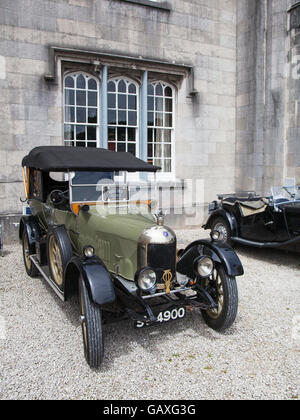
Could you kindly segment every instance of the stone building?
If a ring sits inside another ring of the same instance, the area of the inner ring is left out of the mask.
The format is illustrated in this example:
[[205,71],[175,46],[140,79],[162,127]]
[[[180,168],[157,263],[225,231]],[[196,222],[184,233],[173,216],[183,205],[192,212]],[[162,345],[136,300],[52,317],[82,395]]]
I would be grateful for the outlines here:
[[[0,0],[0,220],[5,226],[6,236],[14,237],[13,222],[17,222],[23,207],[19,199],[24,196],[20,164],[23,156],[36,145],[61,145],[99,147],[132,152],[141,158],[163,166],[158,178],[163,186],[180,190],[186,179],[203,180],[204,193],[202,199],[203,207],[220,192],[232,192],[238,189],[255,189],[260,192],[268,191],[272,183],[281,184],[286,177],[294,178],[300,184],[300,147],[298,139],[299,115],[299,50],[300,5],[283,0],[115,0]],[[184,215],[171,220],[174,225],[182,225],[185,221]],[[204,212],[194,224],[201,225]]]

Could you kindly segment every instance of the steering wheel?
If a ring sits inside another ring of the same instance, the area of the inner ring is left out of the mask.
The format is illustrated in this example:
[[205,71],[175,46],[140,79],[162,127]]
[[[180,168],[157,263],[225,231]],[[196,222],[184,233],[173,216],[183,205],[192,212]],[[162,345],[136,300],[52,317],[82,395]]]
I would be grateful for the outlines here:
[[50,196],[49,197],[51,202],[55,205],[59,205],[63,203],[66,199],[65,194],[69,191],[62,192],[64,191],[58,190],[53,190],[50,194]]

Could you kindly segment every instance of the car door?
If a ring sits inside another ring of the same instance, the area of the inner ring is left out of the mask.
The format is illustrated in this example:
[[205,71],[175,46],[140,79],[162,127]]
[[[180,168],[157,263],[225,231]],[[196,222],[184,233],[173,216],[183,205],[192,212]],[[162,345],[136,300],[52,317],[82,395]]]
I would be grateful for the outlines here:
[[257,213],[250,216],[245,217],[241,217],[241,221],[240,232],[242,238],[253,241],[264,242],[268,242],[275,241],[277,236],[276,232],[277,230],[277,224],[275,220],[273,212],[269,206],[261,213]]

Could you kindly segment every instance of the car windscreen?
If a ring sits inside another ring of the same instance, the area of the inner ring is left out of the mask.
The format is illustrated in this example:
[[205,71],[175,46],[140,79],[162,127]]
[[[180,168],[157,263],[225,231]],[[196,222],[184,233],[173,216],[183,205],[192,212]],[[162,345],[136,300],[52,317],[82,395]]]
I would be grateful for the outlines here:
[[298,200],[300,199],[300,187],[299,185],[294,187],[295,198]]
[[292,186],[286,187],[288,186],[285,186],[281,187],[272,187],[272,195],[274,200],[277,201],[281,201],[285,200],[287,201],[296,199],[300,199],[300,186]]
[[144,173],[140,175],[139,173],[134,174],[130,174],[121,170],[120,172],[75,172],[71,174],[71,202],[74,203],[106,203],[106,204],[115,202],[120,203],[129,202],[147,202],[150,200],[156,200],[156,185],[151,178],[152,174]]
[[113,184],[113,172],[75,172],[71,182],[72,196],[72,203],[81,202],[96,202],[102,199],[102,194],[103,186],[109,184]]

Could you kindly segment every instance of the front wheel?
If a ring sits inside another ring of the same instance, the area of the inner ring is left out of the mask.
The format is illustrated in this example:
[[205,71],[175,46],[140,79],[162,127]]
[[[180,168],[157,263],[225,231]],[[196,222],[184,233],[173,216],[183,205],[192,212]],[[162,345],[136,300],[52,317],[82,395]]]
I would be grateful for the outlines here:
[[231,239],[231,230],[229,225],[227,221],[222,217],[217,217],[213,222],[211,226],[211,231],[218,231],[220,234],[220,241],[224,243],[226,243],[231,246],[233,246],[233,243]]
[[214,300],[217,305],[217,308],[209,310],[202,310],[203,317],[208,326],[217,331],[222,332],[229,328],[234,322],[236,318],[238,307],[238,291],[235,277],[229,276],[221,265],[215,266],[215,268],[210,278],[204,280],[202,285]]
[[100,307],[92,302],[88,293],[88,291],[82,276],[79,277],[79,283],[80,316],[82,328],[83,340],[85,357],[90,367],[95,369],[99,368],[103,359],[104,351],[102,328],[102,312]]

